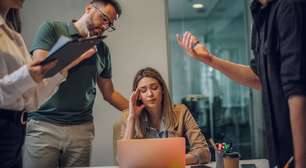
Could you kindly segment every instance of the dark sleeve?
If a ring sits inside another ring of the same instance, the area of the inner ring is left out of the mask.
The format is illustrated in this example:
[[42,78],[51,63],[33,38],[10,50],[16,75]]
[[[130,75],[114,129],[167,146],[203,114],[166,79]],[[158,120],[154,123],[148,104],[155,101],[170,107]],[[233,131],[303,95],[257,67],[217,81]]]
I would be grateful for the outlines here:
[[306,95],[306,32],[306,5],[305,1],[297,0],[290,1],[285,1],[280,7],[280,9],[277,15],[278,18],[277,21],[279,33],[280,46],[281,66],[280,72],[282,85],[285,95],[287,98],[292,95]]
[[112,72],[111,59],[111,55],[109,49],[104,42],[101,42],[101,43],[97,45],[98,53],[98,73],[100,77],[110,79],[112,78]]
[[54,27],[52,23],[53,22],[44,22],[39,28],[33,40],[32,45],[30,51],[31,55],[35,49],[41,49],[49,51],[55,43],[57,39],[57,36],[55,32]]
[[257,68],[257,66],[255,58],[252,58],[250,61],[250,67],[254,73],[258,75]]

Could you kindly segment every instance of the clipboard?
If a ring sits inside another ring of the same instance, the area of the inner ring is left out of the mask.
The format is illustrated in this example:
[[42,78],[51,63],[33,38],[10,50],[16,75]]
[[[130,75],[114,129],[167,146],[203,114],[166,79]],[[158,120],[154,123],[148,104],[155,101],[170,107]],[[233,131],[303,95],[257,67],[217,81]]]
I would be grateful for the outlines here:
[[40,63],[40,65],[44,65],[54,60],[58,61],[56,65],[52,68],[48,70],[44,76],[46,78],[51,77],[58,73],[59,72],[76,59],[88,50],[102,41],[102,39],[106,38],[108,36],[95,36],[84,38],[82,38],[72,39],[65,36],[61,36],[49,52],[48,56]]

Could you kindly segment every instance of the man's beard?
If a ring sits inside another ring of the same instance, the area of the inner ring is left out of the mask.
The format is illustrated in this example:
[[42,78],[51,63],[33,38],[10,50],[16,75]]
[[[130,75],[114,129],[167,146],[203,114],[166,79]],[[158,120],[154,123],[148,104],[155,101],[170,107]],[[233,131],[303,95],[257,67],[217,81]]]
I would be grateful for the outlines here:
[[99,36],[103,34],[103,30],[100,28],[96,27],[92,27],[88,26],[88,30],[89,36],[93,36],[98,35]]
[[93,36],[98,35],[98,36],[102,35],[104,31],[101,27],[95,26],[93,20],[88,19],[86,22],[87,34],[89,36]]
[[90,31],[89,30],[89,35],[92,36],[98,35],[99,36],[103,34],[103,32],[101,31],[96,31],[95,29]]

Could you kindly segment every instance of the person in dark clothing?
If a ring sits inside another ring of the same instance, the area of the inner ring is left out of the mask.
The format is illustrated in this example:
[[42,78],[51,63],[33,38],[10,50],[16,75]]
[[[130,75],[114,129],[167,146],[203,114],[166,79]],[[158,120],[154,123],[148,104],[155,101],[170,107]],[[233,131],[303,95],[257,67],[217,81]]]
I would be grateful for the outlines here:
[[306,167],[306,147],[304,144],[306,141],[306,52],[306,0],[253,0],[251,6],[251,10],[253,18],[252,37],[252,50],[255,56],[251,61],[250,66],[233,63],[219,58],[208,51],[204,44],[199,43],[196,37],[186,31],[182,38],[177,34],[177,40],[180,46],[185,49],[188,54],[195,58],[227,75],[230,79],[234,80],[241,84],[257,90],[262,90],[262,98],[265,114],[265,119],[268,135],[268,151],[270,167],[283,167],[292,160],[291,167],[303,168]]

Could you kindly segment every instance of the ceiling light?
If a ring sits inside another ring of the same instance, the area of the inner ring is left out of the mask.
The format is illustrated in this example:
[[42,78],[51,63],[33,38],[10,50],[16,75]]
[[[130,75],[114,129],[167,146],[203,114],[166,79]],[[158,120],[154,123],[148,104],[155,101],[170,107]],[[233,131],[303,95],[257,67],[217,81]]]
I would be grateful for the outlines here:
[[204,5],[200,3],[196,3],[191,6],[195,9],[200,9],[204,8]]

